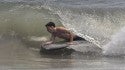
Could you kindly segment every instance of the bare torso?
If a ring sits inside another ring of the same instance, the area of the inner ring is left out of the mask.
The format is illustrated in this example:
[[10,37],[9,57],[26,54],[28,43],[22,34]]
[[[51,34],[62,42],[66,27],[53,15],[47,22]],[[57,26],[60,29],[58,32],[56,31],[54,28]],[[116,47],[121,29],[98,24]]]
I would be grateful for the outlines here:
[[[71,35],[71,32],[65,28],[63,27],[56,27],[56,31],[52,34],[56,37],[58,37],[64,39],[68,39],[66,40],[70,39]],[[77,36],[73,34],[72,35],[74,39],[75,37]]]

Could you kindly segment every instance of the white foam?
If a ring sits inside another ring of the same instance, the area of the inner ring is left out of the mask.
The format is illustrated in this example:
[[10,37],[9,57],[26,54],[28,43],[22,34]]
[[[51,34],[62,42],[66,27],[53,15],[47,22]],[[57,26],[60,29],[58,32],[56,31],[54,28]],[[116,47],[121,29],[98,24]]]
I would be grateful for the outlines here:
[[111,40],[108,44],[103,47],[104,51],[103,52],[104,55],[124,55],[125,53],[125,27],[123,28],[119,31],[119,32],[114,35],[113,35]]
[[29,40],[32,41],[45,41],[49,40],[45,37],[40,37],[32,36],[32,38],[31,36]]

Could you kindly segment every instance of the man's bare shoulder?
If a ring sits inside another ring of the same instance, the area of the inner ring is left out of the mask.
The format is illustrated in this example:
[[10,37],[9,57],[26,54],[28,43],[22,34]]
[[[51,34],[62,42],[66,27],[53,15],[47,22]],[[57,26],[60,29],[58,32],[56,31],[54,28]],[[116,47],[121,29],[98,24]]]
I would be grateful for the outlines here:
[[67,28],[63,27],[56,27],[57,30],[69,30]]
[[68,28],[62,27],[56,27],[56,30],[61,32],[65,32],[70,33],[70,30],[66,29]]

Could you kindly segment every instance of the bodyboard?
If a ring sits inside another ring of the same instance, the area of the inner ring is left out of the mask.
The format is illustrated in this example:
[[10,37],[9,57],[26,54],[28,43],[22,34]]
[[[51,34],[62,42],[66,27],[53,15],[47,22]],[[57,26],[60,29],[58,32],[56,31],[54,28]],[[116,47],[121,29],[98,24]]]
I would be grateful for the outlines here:
[[[41,46],[42,49],[49,50],[60,49],[65,48],[69,47],[67,48],[72,48],[74,46],[81,46],[79,45],[86,47],[87,47],[91,44],[86,44],[89,42],[85,41],[72,41],[77,44],[75,45],[69,45],[65,43],[58,43],[47,45],[44,44],[42,45]],[[102,50],[103,49],[97,46],[97,48]]]
[[41,49],[42,48],[46,50],[49,50],[60,49],[68,47],[68,45],[66,44],[57,44],[59,43],[55,44],[45,45],[41,45]]

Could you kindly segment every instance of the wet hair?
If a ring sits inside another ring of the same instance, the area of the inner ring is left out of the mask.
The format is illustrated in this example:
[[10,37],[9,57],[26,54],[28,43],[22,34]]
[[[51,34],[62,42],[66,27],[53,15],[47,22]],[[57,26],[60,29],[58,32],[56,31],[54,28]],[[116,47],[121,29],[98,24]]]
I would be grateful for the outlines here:
[[48,26],[52,27],[51,26],[55,27],[55,23],[51,22],[50,22],[45,25],[46,27]]

